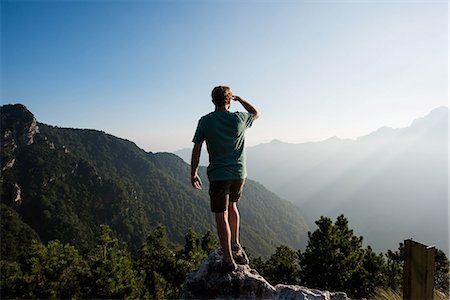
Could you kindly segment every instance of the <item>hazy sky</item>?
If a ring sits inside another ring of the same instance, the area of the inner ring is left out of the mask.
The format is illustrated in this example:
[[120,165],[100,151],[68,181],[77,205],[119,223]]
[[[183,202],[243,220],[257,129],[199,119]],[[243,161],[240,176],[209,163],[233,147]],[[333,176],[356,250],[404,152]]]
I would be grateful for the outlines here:
[[[66,127],[98,129],[133,141],[148,151],[171,151],[191,146],[191,140],[199,117],[211,111],[210,91],[218,84],[229,84],[235,93],[252,102],[261,112],[262,117],[247,134],[248,146],[278,138],[287,142],[317,141],[333,136],[353,138],[366,134],[382,126],[403,127],[437,107],[448,104],[448,26],[449,10],[447,1],[128,1],[7,1],[1,0],[1,103],[24,103],[40,122]],[[231,110],[243,109],[234,103]]]

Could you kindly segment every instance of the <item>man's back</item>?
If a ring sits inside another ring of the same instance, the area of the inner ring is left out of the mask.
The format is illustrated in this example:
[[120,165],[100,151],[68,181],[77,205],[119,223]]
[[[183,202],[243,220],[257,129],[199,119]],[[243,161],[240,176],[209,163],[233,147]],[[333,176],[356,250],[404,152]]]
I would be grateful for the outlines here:
[[231,113],[228,111],[216,111],[206,115],[200,119],[193,141],[195,143],[200,145],[205,139],[209,155],[208,177],[210,181],[227,180],[246,178],[245,155],[244,149],[245,145],[245,130],[252,125],[255,115],[247,112],[237,112]]

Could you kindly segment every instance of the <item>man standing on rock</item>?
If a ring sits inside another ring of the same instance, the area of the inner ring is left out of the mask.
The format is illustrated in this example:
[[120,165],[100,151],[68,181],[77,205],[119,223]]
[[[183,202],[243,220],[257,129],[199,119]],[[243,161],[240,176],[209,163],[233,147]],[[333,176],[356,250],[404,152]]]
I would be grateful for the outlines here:
[[[215,213],[218,234],[223,254],[223,259],[219,269],[224,272],[236,270],[236,263],[243,264],[248,264],[248,259],[239,242],[239,214],[237,203],[241,196],[246,176],[246,167],[244,147],[245,143],[245,131],[252,126],[253,121],[258,118],[260,114],[251,104],[240,97],[232,94],[231,88],[224,86],[216,86],[212,92],[212,101],[215,106],[215,110],[200,119],[193,139],[194,144],[191,163],[191,182],[194,188],[201,189],[202,183],[198,173],[198,168],[203,140],[206,141],[209,158],[209,165],[207,169],[207,173],[210,184],[209,192],[211,203],[211,211]],[[232,100],[239,102],[248,112],[229,112],[230,105]]]

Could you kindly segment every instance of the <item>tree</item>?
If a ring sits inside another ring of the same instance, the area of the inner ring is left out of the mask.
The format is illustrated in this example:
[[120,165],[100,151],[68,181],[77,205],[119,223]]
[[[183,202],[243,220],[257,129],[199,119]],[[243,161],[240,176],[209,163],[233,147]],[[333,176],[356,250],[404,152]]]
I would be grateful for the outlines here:
[[387,260],[386,266],[387,286],[394,291],[399,292],[401,291],[403,282],[403,272],[404,252],[404,248],[403,243],[399,243],[399,248],[395,251],[388,250],[386,254]]
[[364,251],[362,266],[359,271],[354,273],[352,286],[356,287],[357,295],[361,296],[365,296],[372,295],[375,291],[377,287],[385,287],[387,283],[387,277],[386,273],[387,267],[386,262],[382,253],[377,255],[369,245]]
[[439,290],[443,292],[448,293],[449,291],[450,278],[449,261],[447,257],[443,251],[437,248],[436,252],[435,261],[436,265],[435,284],[435,289]]
[[201,243],[201,247],[203,251],[206,255],[208,255],[219,247],[219,244],[215,236],[209,229],[203,237]]
[[21,298],[58,298],[83,297],[82,285],[83,279],[88,274],[88,270],[86,262],[74,247],[68,244],[63,245],[59,240],[49,242],[46,246],[35,240],[31,246],[31,250],[23,266],[16,262],[12,262],[2,261],[2,297]]
[[23,272],[19,263],[14,261],[14,262],[4,260],[0,260],[0,294],[2,298],[9,299],[31,297],[25,292],[28,290],[27,283],[24,282],[23,277]]
[[[300,269],[298,253],[289,247],[284,245],[279,245],[276,249],[275,253],[268,259],[261,270],[264,277],[270,282],[276,284],[299,284],[299,277]],[[260,263],[256,259],[256,264]]]
[[147,237],[146,241],[139,251],[138,266],[143,271],[145,284],[148,288],[150,297],[159,299],[164,298],[176,298],[180,291],[179,287],[173,284],[178,278],[176,271],[177,271],[177,261],[175,253],[170,248],[165,227],[160,225]]
[[318,229],[312,233],[308,232],[309,240],[305,251],[301,256],[300,264],[302,272],[301,280],[306,286],[322,289],[326,289],[336,291],[345,291],[352,296],[358,294],[359,287],[354,285],[354,277],[361,272],[363,266],[364,250],[362,247],[363,238],[354,235],[353,230],[349,229],[347,219],[341,214],[337,219],[334,226],[331,219],[326,217],[322,217],[316,222]]
[[192,269],[193,269],[199,265],[206,257],[206,256],[201,246],[201,243],[199,238],[196,232],[191,229],[189,229],[185,237],[185,243],[182,258],[192,264]]
[[98,238],[98,243],[88,257],[88,262],[90,271],[86,285],[85,298],[137,298],[141,297],[144,290],[144,283],[134,268],[132,259],[129,253],[126,249],[124,245],[119,245],[118,240],[112,236],[111,229],[106,225],[101,225],[101,232]]

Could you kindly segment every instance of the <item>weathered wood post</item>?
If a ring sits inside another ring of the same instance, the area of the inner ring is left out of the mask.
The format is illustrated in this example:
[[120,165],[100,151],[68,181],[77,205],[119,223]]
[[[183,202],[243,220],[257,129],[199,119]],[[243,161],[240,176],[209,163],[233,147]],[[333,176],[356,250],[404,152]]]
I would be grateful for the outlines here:
[[403,299],[408,300],[412,299],[429,300],[433,299],[435,264],[435,246],[427,246],[411,240],[404,240],[404,263],[403,286]]

